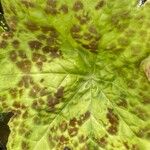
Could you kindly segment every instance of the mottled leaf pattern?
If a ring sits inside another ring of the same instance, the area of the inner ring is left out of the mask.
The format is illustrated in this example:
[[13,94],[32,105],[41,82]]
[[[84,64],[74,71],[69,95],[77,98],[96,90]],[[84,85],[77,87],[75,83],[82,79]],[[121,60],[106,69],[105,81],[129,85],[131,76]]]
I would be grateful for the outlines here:
[[137,7],[137,0],[131,0],[53,0],[12,0],[2,0],[5,18],[9,26],[10,30],[2,33],[0,39],[0,109],[4,112],[13,112],[14,114],[9,122],[9,126],[11,131],[7,145],[7,150],[150,150],[150,84],[149,79],[150,57],[150,7],[148,3],[141,7]]

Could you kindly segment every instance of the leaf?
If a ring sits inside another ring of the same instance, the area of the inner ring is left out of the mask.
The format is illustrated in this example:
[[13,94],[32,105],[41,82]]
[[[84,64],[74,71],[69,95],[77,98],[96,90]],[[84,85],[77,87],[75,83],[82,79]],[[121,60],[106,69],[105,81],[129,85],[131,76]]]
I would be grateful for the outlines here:
[[124,150],[128,149],[133,150],[149,150],[150,144],[149,140],[150,138],[150,84],[144,70],[143,60],[150,56],[150,34],[149,25],[150,13],[149,15],[150,8],[148,3],[143,7],[137,7],[136,1],[132,0],[118,0],[114,1],[110,0],[85,0],[62,0],[58,1],[52,0],[14,0],[13,3],[8,0],[2,0],[5,18],[9,26],[10,30],[1,34],[0,51],[0,109],[4,112],[13,112],[14,114],[9,122],[9,126],[11,131],[7,145],[7,150],[39,150],[43,149],[48,150],[68,150],[72,149],[87,150]]

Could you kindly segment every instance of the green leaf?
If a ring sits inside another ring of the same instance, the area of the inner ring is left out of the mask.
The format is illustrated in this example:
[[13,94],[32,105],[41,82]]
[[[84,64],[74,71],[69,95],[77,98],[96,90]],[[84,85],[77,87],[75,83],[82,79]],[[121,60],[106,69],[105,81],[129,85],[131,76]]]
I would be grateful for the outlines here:
[[150,7],[148,3],[143,7],[137,7],[137,0],[85,0],[61,0],[57,1],[53,0],[14,0],[13,3],[9,0],[2,0],[6,22],[9,26],[10,30],[1,34],[0,41],[0,109],[4,112],[13,112],[14,114],[9,122],[9,126],[11,131],[7,145],[8,150],[85,150],[149,150],[150,146],[150,84],[149,80],[150,32],[149,26],[150,14]]

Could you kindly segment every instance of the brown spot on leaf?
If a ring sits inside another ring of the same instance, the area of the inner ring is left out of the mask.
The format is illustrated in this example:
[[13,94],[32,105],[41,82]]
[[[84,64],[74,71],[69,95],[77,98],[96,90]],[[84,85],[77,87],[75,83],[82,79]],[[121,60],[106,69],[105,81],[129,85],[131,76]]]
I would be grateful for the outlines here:
[[79,21],[81,25],[86,24],[90,19],[90,18],[88,13],[84,13],[81,15],[75,15],[75,16]]
[[95,53],[98,49],[98,42],[96,41],[92,41],[88,44],[82,44],[82,45],[85,49],[89,49],[90,51]]
[[37,39],[41,41],[44,40],[46,40],[47,36],[44,34],[39,34],[38,36],[37,34]]
[[9,55],[9,56],[12,62],[13,60],[13,62],[17,61],[17,54],[15,50],[13,51],[11,51]]
[[124,145],[127,150],[129,150],[130,147],[129,146],[127,142],[123,142]]
[[105,148],[108,142],[107,141],[106,136],[105,136],[101,137],[101,138],[96,140],[99,145],[104,148]]
[[32,57],[32,61],[35,62],[46,62],[46,58],[45,55],[44,55],[37,53],[33,53]]
[[70,30],[71,33],[75,33],[74,32],[76,33],[81,31],[81,27],[78,25],[73,25]]
[[67,138],[63,135],[59,138],[60,143],[65,144],[67,143],[69,139]]
[[29,115],[27,111],[25,111],[22,115],[22,116],[24,119],[28,118]]
[[25,138],[27,138],[27,140],[30,136],[32,132],[33,131],[27,130],[29,131],[25,131],[24,134]]
[[39,106],[37,100],[34,100],[32,104],[32,108],[34,109],[38,109]]
[[69,122],[69,126],[75,127],[76,126],[78,121],[77,120],[76,118],[72,118]]
[[59,99],[56,98],[51,96],[48,96],[47,100],[48,102],[48,106],[51,107],[55,107],[55,104],[56,106],[59,102]]
[[30,2],[26,0],[21,0],[22,4],[25,5],[26,8],[33,8],[35,6],[34,3]]
[[42,43],[36,40],[32,40],[34,41],[29,41],[28,43],[30,48],[33,50],[35,49],[36,50],[40,49],[42,45]]
[[133,110],[132,112],[140,118],[140,119],[145,120],[148,118],[148,114],[142,107],[138,107],[134,106],[135,108],[134,112]]
[[55,28],[48,26],[42,26],[41,29],[44,34],[47,33],[51,32],[55,32]]
[[6,30],[3,34],[2,32],[2,35],[1,35],[4,40],[6,40],[12,38],[14,35],[12,31],[6,32]]
[[54,16],[58,14],[58,10],[54,7],[50,6],[46,6],[45,11],[47,14],[50,14]]
[[41,88],[40,95],[40,96],[44,96],[49,94],[49,93],[46,87],[42,89]]
[[44,81],[43,77],[40,81],[42,84]]
[[19,47],[20,42],[18,40],[14,40],[12,43],[13,48],[18,49]]
[[105,1],[104,0],[100,0],[95,7],[96,10],[98,10],[102,8],[105,4]]
[[76,12],[83,9],[84,6],[82,2],[78,0],[74,3],[73,8],[73,10]]
[[63,132],[66,131],[67,127],[67,123],[64,121],[59,125],[61,126],[59,126],[61,131]]
[[34,97],[33,98],[37,97],[39,92],[40,92],[41,88],[37,85],[34,85],[30,91],[29,93],[30,97]]
[[53,134],[55,132],[56,134],[57,128],[58,130],[57,126],[52,126],[50,129],[50,130]]
[[41,123],[41,119],[37,116],[36,115],[33,119],[33,121],[36,125],[40,125]]
[[28,58],[27,57],[26,53],[22,50],[19,50],[18,53],[20,58],[24,59]]
[[131,150],[139,150],[141,149],[137,146],[139,145],[133,144],[131,148]]
[[51,47],[49,46],[44,46],[42,49],[43,53],[50,53],[51,51]]
[[78,133],[78,128],[74,127],[75,128],[69,128],[68,130],[69,136],[71,136],[72,137],[77,135]]
[[44,62],[36,62],[36,66],[38,67],[40,71],[42,71],[43,63]]
[[111,124],[109,128],[108,127],[108,132],[111,134],[116,134],[118,130],[117,127],[118,129],[119,119],[118,117],[115,113],[114,115],[113,109],[109,108],[108,107],[108,112],[106,116],[107,116],[107,120],[108,119],[110,124]]
[[65,14],[69,13],[68,12],[68,6],[65,4],[63,4],[60,8],[61,11]]
[[12,97],[12,98],[16,98],[17,96],[17,88],[11,88],[9,91],[9,92]]
[[90,40],[94,37],[89,33],[84,33],[83,37],[84,39],[89,41]]
[[113,109],[109,108],[108,109],[107,117],[110,123],[110,124],[114,125],[118,124],[118,122],[119,120],[117,115],[115,113],[114,115]]
[[39,30],[39,28],[35,22],[29,21],[26,23],[25,24],[26,28],[30,31],[33,31],[31,32]]
[[109,133],[113,135],[117,133],[118,130],[116,126],[112,125],[106,130],[109,132]]
[[56,93],[55,92],[55,97],[58,98],[62,98],[64,93],[64,87],[60,87],[60,89],[59,87]]
[[5,40],[1,40],[3,41],[0,41],[0,48],[6,48],[8,44]]
[[97,34],[98,33],[95,27],[94,26],[90,26],[88,29],[90,33],[95,34]]
[[31,68],[31,64],[32,65],[30,61],[31,60],[23,60],[16,63],[16,64],[19,69],[23,72],[26,72],[24,73],[30,72]]
[[90,112],[88,110],[86,113],[81,115],[78,121],[78,124],[81,125],[88,119],[89,119],[90,115]]
[[47,5],[51,6],[52,7],[56,7],[57,3],[57,1],[55,0],[47,0]]
[[79,32],[81,31],[81,27],[78,25],[73,25],[70,30],[71,36],[75,39],[80,39],[81,37],[80,33]]
[[14,100],[13,107],[17,108],[21,108],[19,107],[21,106],[19,102],[15,101]]
[[[49,46],[51,46],[58,44],[57,43],[57,39],[51,36],[47,38],[46,41]],[[51,47],[51,48],[52,48],[53,47]]]
[[22,141],[21,145],[23,150],[29,150],[30,148],[28,143],[26,142],[28,141]]
[[29,76],[23,76],[21,80],[19,81],[18,86],[21,87],[29,88],[29,86],[33,84],[33,79]]
[[117,105],[122,107],[127,108],[128,104],[126,100],[125,99],[121,99],[117,104]]
[[89,139],[83,135],[82,135],[80,136],[79,137],[79,141],[80,143],[84,143]]
[[58,34],[59,35],[56,29],[52,26],[50,28],[50,36],[55,39],[58,38]]

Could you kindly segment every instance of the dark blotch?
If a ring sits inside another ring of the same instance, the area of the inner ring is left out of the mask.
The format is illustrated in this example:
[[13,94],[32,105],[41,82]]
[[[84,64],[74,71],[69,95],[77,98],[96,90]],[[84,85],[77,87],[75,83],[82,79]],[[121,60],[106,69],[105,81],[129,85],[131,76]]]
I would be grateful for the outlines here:
[[2,40],[0,43],[0,48],[6,48],[8,44],[5,40]]
[[41,119],[37,116],[33,118],[33,120],[36,125],[40,125],[41,123]]
[[18,54],[20,57],[20,58],[24,59],[28,58],[27,57],[26,53],[22,50],[20,50],[19,49]]
[[98,10],[104,6],[105,5],[105,1],[104,0],[100,0],[102,1],[99,1],[95,7],[96,10]]
[[32,3],[26,0],[21,0],[22,4],[24,4],[26,8],[33,8],[34,7],[34,3]]
[[40,96],[44,96],[49,94],[48,90],[46,89],[48,88],[43,88],[40,92]]
[[50,14],[54,16],[58,14],[58,10],[54,7],[50,6],[48,6],[45,8],[45,12],[48,14]]
[[32,65],[30,61],[28,60],[23,60],[16,63],[16,64],[19,69],[23,72],[26,73],[30,72],[31,68],[31,64]]
[[107,135],[104,136],[99,139],[96,139],[97,143],[103,148],[105,148],[107,144],[108,143],[106,137],[107,139]]
[[126,149],[129,150],[130,147],[129,146],[127,142],[125,142],[123,143]]
[[106,116],[107,116],[107,118],[109,121],[111,125],[110,126],[108,129],[108,132],[111,134],[116,134],[118,130],[117,128],[119,124],[119,119],[117,115],[115,113],[114,115],[113,109],[108,108],[108,112]]
[[73,6],[73,10],[77,12],[78,11],[83,9],[83,7],[84,7],[82,2],[78,0],[78,1],[75,2]]
[[117,105],[122,107],[127,108],[128,104],[126,100],[125,99],[121,99],[117,104]]
[[34,41],[29,41],[28,43],[30,48],[33,50],[35,49],[36,50],[40,49],[42,45],[42,43],[36,40],[32,40]]
[[48,96],[47,102],[48,100],[48,106],[51,107],[55,107],[55,104],[56,106],[59,102],[59,99],[56,98],[51,96]]
[[66,131],[67,127],[67,123],[64,121],[59,125],[61,126],[59,126],[61,131],[63,132]]
[[90,112],[88,110],[86,113],[81,115],[78,121],[78,124],[81,125],[87,120],[88,120],[90,116]]
[[45,40],[47,38],[45,34],[41,34],[37,36],[37,39],[40,40]]
[[70,30],[71,33],[75,33],[73,32],[77,33],[81,31],[81,27],[78,25],[73,25]]
[[17,54],[15,50],[13,51],[11,51],[9,55],[9,56],[12,62],[13,60],[13,62],[17,61]]
[[41,88],[37,85],[34,85],[32,89],[30,90],[30,94],[29,92],[30,97],[36,98],[37,97],[39,92],[40,92]]
[[31,32],[35,31],[39,30],[39,28],[35,22],[30,21],[26,23],[25,24],[26,28],[31,31],[33,31]]
[[70,31],[72,38],[76,39],[80,39],[81,37],[80,33],[81,29],[82,28],[78,25],[73,25],[70,30]]
[[56,32],[56,29],[52,27],[48,26],[42,26],[41,29],[43,33],[54,32]]
[[69,125],[70,126],[75,127],[77,124],[77,120],[78,119],[74,118],[70,120]]
[[68,6],[65,4],[63,4],[60,8],[61,11],[65,14],[69,13],[68,12]]
[[47,54],[51,52],[51,47],[49,46],[44,46],[42,49],[43,53],[47,53]]
[[32,60],[34,62],[46,62],[46,58],[45,55],[44,55],[37,53],[33,53]]
[[13,88],[9,90],[9,92],[12,97],[12,98],[16,98],[17,96],[17,89],[15,88]]
[[21,80],[19,81],[18,86],[21,87],[29,88],[29,86],[33,84],[33,79],[29,76],[23,76]]
[[66,138],[63,134],[59,139],[60,143],[64,144],[68,142],[67,141],[70,139]]
[[22,141],[22,144],[21,145],[23,150],[29,150],[30,149],[29,145],[26,141]]
[[81,25],[86,24],[90,19],[90,18],[88,13],[84,13],[81,15],[75,15],[75,16],[79,21]]
[[19,48],[19,46],[20,42],[18,40],[14,40],[12,43],[12,45],[15,49]]
[[64,87],[60,87],[55,94],[55,97],[58,98],[62,98],[64,93]]
[[55,8],[57,3],[57,0],[47,0],[47,5],[48,5]]
[[75,128],[69,128],[68,131],[70,137],[76,136],[78,133],[78,128],[74,127]]

